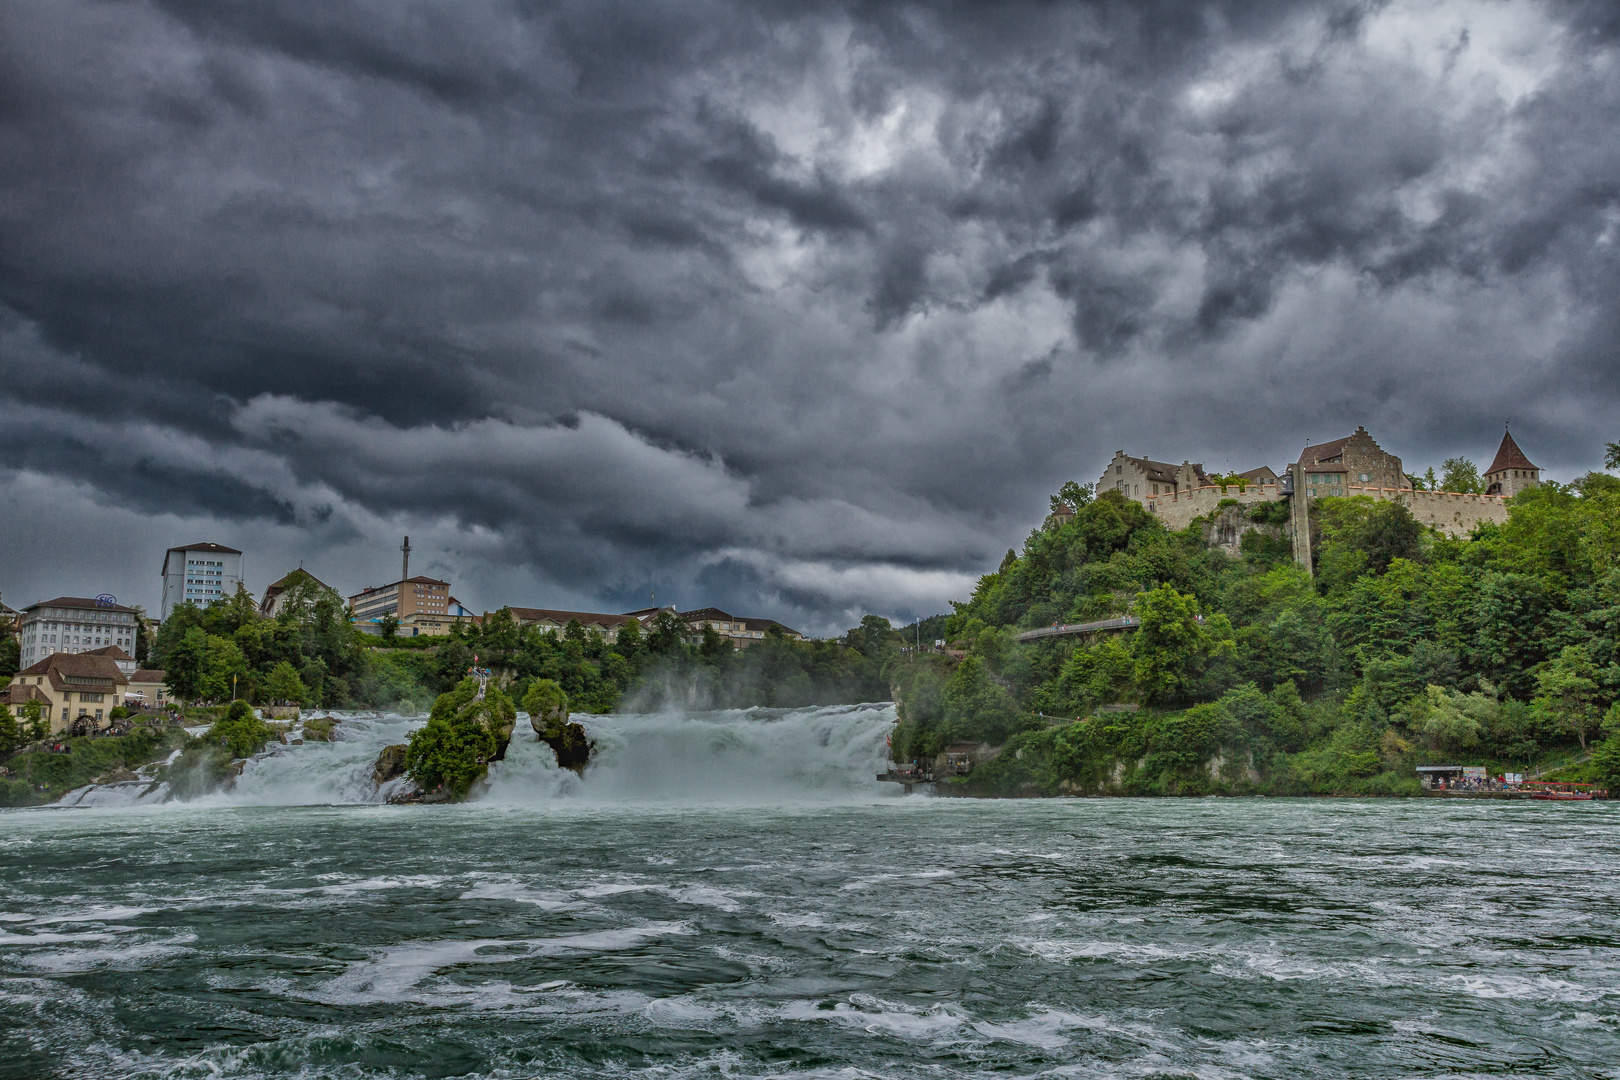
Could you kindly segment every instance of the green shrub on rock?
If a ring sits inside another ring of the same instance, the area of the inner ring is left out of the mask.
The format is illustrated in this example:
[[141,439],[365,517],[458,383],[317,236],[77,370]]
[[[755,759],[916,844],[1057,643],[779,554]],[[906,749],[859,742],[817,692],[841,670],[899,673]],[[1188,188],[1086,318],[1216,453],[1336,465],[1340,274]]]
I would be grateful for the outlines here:
[[236,701],[231,704],[223,717],[215,722],[204,737],[206,741],[217,743],[228,750],[233,758],[244,758],[260,752],[272,737],[272,732],[245,701]]
[[529,714],[531,724],[540,740],[547,743],[555,754],[560,767],[581,771],[589,761],[590,743],[582,725],[569,722],[569,702],[566,694],[557,682],[541,678],[531,685],[523,699],[524,710]]
[[496,760],[510,734],[517,710],[508,696],[491,686],[480,701],[477,681],[467,677],[451,692],[438,696],[426,725],[411,734],[406,754],[407,774],[424,792],[445,794],[454,799],[464,799],[473,786],[487,774],[489,761]]

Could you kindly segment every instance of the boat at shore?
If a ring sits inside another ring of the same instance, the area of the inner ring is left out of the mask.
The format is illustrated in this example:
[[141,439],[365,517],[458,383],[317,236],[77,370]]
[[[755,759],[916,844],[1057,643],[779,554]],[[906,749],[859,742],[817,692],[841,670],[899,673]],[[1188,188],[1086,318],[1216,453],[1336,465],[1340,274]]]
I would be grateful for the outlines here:
[[1597,798],[1607,798],[1608,792],[1591,784],[1571,782],[1528,781],[1521,786],[1528,791],[1529,798],[1545,801],[1591,801]]

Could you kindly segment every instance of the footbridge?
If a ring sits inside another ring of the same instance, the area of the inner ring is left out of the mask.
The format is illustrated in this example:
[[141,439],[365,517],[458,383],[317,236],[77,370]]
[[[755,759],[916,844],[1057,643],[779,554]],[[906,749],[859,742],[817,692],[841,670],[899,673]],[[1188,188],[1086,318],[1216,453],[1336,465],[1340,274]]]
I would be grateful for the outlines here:
[[[1051,636],[1117,631],[1133,630],[1140,627],[1142,621],[1138,618],[1127,616],[1077,624],[1057,624],[1021,633],[1014,639],[1021,643]],[[1204,615],[1199,615],[1195,617],[1198,623],[1204,622]]]
[[1016,641],[1024,642],[1052,636],[1136,629],[1140,626],[1140,619],[1128,616],[1077,624],[1057,624],[1025,632],[1017,636]]

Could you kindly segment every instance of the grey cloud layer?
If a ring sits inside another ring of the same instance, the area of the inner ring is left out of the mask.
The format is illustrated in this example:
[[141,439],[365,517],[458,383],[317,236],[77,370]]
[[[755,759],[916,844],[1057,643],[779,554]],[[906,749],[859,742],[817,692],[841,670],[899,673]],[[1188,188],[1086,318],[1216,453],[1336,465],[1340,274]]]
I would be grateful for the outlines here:
[[[649,584],[830,629],[868,605],[895,614],[937,610],[1033,525],[1058,481],[1092,477],[1116,446],[1244,468],[1364,423],[1415,468],[1457,452],[1488,456],[1505,415],[1538,463],[1566,473],[1594,465],[1599,442],[1616,437],[1620,146],[1616,24],[1603,6],[1518,3],[929,5],[129,3],[23,0],[0,13],[0,462],[9,478],[62,476],[98,492],[88,505],[303,531],[331,549],[432,527],[501,603],[502,580],[608,603],[637,598]],[[8,599],[40,580],[11,567]]]

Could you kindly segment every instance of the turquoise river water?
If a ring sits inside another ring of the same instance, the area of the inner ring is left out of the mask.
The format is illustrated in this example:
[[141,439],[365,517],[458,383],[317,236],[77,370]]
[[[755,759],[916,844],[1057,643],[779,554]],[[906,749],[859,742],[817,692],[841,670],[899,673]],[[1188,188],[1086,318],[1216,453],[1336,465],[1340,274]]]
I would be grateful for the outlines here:
[[475,802],[439,807],[380,805],[366,773],[374,753],[420,720],[349,716],[338,743],[285,747],[248,767],[236,792],[185,805],[113,790],[74,793],[72,807],[0,812],[0,1077],[844,1077],[1620,1077],[1620,806],[1498,802],[1298,800],[954,800],[902,795],[873,783],[893,710],[871,707],[590,720],[602,755],[583,779],[558,772],[524,730]]

